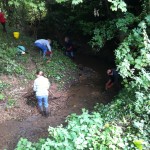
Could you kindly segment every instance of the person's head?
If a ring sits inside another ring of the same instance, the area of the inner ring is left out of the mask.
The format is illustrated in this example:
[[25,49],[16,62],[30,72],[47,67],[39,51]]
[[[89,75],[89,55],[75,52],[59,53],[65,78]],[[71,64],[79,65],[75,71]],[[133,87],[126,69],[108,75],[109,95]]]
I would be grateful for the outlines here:
[[68,42],[69,41],[69,37],[66,36],[64,40],[66,41],[64,42]]
[[45,74],[41,71],[37,71],[36,74],[37,77],[43,76]]
[[48,43],[51,44],[51,39],[46,39],[50,42]]
[[112,75],[113,73],[112,69],[108,69],[107,71],[107,75]]

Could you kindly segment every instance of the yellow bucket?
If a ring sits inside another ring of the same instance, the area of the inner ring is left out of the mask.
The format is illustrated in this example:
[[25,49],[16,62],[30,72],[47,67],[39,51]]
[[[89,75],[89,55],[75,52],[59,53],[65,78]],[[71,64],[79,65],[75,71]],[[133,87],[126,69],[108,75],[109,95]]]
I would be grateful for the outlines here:
[[20,34],[19,32],[13,32],[13,35],[15,39],[18,39]]

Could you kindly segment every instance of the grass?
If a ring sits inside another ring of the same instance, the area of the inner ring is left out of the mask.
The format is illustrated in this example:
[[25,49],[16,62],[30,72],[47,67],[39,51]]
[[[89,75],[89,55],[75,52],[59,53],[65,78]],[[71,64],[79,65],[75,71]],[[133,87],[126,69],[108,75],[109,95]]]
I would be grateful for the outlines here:
[[[11,28],[7,34],[8,35],[4,35],[4,38],[0,37],[2,39],[0,42],[0,64],[1,68],[0,70],[0,74],[13,75],[21,75],[25,78],[29,80],[33,80],[35,78],[35,74],[36,70],[42,70],[48,78],[60,84],[63,84],[64,82],[68,82],[73,79],[73,74],[77,71],[77,67],[76,66],[70,59],[65,56],[64,55],[62,51],[58,49],[58,46],[56,42],[53,43],[53,56],[50,62],[48,64],[42,57],[38,51],[33,47],[34,39],[28,37],[23,35],[23,33],[20,33],[20,38],[16,41],[13,37],[13,29]],[[28,52],[26,55],[18,55],[16,51],[16,47],[19,45],[24,45]],[[36,66],[31,68],[33,69],[30,69],[30,65],[34,65]],[[0,36],[3,36],[2,32],[1,34],[0,32]]]
[[4,100],[5,96],[2,94],[0,94],[0,101]]
[[12,99],[8,99],[7,104],[7,108],[10,108],[15,106],[16,104],[16,100]]
[[[20,38],[16,41],[13,37],[13,30],[11,27],[7,34],[2,34],[0,30],[0,34],[0,46],[0,77],[3,76],[8,76],[13,78],[14,77],[21,81],[22,85],[30,83],[31,79],[32,81],[36,78],[35,74],[37,70],[39,70],[43,71],[46,77],[48,77],[51,83],[53,82],[58,83],[59,87],[60,88],[64,87],[67,83],[69,83],[73,80],[74,80],[77,69],[76,65],[67,57],[65,56],[61,50],[60,51],[56,42],[53,42],[53,56],[50,62],[48,64],[47,61],[42,58],[42,56],[39,51],[33,45],[34,41],[35,40],[26,36],[21,32],[20,34]],[[13,85],[9,84],[8,80],[7,83],[3,82],[0,80],[0,101],[5,101],[7,106],[7,108],[11,108],[15,106],[16,105],[16,101],[13,97],[9,98],[8,99],[9,95],[6,95],[7,91]],[[18,55],[16,48],[19,44],[25,47],[28,52],[27,54],[23,55]]]

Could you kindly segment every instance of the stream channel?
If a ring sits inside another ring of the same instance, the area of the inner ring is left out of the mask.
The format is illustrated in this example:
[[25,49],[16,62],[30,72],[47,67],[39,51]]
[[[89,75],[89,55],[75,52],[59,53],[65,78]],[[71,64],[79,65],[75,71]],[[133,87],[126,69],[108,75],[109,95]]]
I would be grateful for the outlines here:
[[[90,111],[92,110],[96,103],[107,103],[112,100],[112,99],[116,93],[115,89],[110,90],[110,91],[105,93],[104,90],[104,86],[107,79],[106,72],[107,69],[114,66],[112,64],[108,64],[105,60],[103,60],[90,56],[84,56],[80,55],[77,60],[74,61],[79,65],[79,67],[80,71],[78,83],[75,84],[70,87],[66,92],[66,96],[58,98],[49,102],[50,104],[50,109],[52,110],[51,114],[52,115],[47,118],[43,117],[39,114],[34,114],[25,118],[21,120],[15,119],[7,121],[3,122],[5,123],[0,124],[0,150],[4,150],[5,149],[10,150],[14,150],[15,147],[18,141],[21,137],[27,138],[29,140],[33,142],[35,142],[40,138],[44,137],[43,138],[48,136],[48,132],[47,130],[49,126],[51,126],[55,127],[61,124],[67,125],[64,123],[65,119],[69,114],[74,113],[81,114],[82,110],[82,108],[86,108]],[[52,106],[57,103],[58,105],[54,110]]]

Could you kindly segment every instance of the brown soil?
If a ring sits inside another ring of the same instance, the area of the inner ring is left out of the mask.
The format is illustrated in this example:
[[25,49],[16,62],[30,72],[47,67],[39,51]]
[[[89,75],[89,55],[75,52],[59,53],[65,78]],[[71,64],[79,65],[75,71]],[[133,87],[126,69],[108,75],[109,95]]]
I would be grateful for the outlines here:
[[[96,103],[106,103],[111,100],[114,95],[116,94],[114,89],[107,92],[103,92],[103,88],[104,82],[103,77],[91,69],[84,67],[80,66],[80,70],[78,79],[78,83],[69,87],[68,90],[58,90],[57,85],[58,84],[52,83],[50,96],[49,97],[49,108],[51,112],[51,116],[47,118],[41,116],[37,110],[36,104],[36,100],[32,91],[33,82],[17,77],[1,76],[0,80],[12,85],[5,91],[4,91],[7,96],[4,101],[0,103],[0,149],[2,150],[5,148],[8,150],[13,150],[20,137],[25,137],[32,141],[37,141],[39,138],[48,136],[48,132],[47,130],[50,125],[54,127],[63,123],[64,123],[65,119],[69,114],[74,113],[80,114],[82,112],[82,108],[87,108],[90,112]],[[10,97],[16,100],[15,107],[7,108],[7,102]]]

